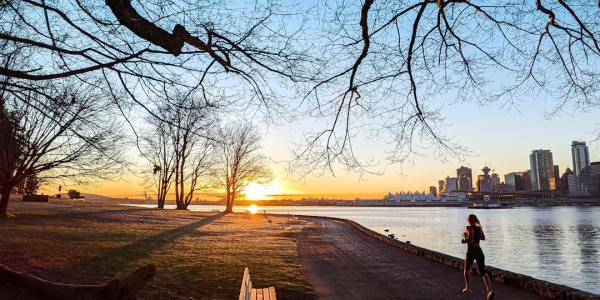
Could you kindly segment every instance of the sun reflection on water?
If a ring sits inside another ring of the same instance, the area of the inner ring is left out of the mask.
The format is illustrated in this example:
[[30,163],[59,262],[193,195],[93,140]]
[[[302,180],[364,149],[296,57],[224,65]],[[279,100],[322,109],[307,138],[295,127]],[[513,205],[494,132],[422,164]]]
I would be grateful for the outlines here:
[[258,212],[259,208],[257,205],[253,204],[249,206],[248,205],[247,211],[252,214],[254,215],[255,214]]

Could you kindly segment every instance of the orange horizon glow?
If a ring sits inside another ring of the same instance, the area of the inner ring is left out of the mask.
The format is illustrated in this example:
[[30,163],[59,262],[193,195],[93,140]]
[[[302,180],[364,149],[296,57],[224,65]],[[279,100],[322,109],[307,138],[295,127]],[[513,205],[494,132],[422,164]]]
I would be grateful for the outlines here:
[[[358,189],[356,183],[348,180],[340,180],[344,182],[320,184],[316,186],[303,184],[289,180],[280,180],[281,176],[267,184],[250,183],[242,192],[239,199],[253,201],[290,199],[291,200],[298,200],[312,198],[316,198],[352,200],[356,198],[371,199],[380,199],[389,192],[395,192],[395,189],[381,188],[375,185]],[[66,194],[69,189],[76,189],[84,195],[93,195],[134,200],[156,199],[155,194],[141,183],[139,178],[131,176],[118,181],[107,181],[85,186],[73,186],[66,184],[62,184],[62,194]],[[196,192],[194,198],[200,200],[217,201],[224,198],[224,192],[216,191]],[[46,184],[39,191],[50,195],[58,194],[58,184]],[[167,200],[174,200],[174,192],[167,194]]]
[[[311,192],[295,189],[294,190],[270,186],[265,187],[261,185],[256,186],[252,185],[249,191],[244,191],[248,194],[241,194],[240,200],[260,201],[271,200],[299,200],[313,198],[352,200],[357,198],[368,199],[381,199],[389,191],[381,192],[354,192],[350,191],[344,192],[325,191],[319,192],[317,191]],[[102,185],[86,186],[63,186],[62,193],[65,196],[68,189],[75,189],[79,191],[84,195],[94,195],[111,198],[135,200],[146,200],[146,195],[150,201],[157,199],[155,194],[147,190],[145,195],[143,188],[134,184],[126,182],[110,182]],[[224,199],[224,192],[196,192],[194,198],[202,201],[216,201]],[[54,195],[58,193],[57,187],[51,186],[45,186],[40,189],[41,193],[50,195]],[[167,200],[174,200],[174,193],[167,194]]]

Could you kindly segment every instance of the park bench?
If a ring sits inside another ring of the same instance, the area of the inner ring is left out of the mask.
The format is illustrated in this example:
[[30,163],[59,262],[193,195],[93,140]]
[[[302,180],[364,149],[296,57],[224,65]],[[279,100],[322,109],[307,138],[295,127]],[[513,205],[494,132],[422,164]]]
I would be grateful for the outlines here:
[[248,267],[245,268],[240,291],[239,300],[276,300],[276,295],[274,287],[262,288],[254,288],[253,289]]

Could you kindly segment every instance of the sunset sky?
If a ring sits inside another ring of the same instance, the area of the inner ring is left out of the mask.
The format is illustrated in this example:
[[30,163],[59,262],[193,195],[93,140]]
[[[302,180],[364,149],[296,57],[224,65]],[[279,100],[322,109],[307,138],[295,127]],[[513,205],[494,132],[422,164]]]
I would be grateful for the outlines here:
[[[451,157],[445,160],[426,152],[407,163],[392,165],[383,162],[372,170],[383,172],[383,175],[362,175],[338,170],[334,176],[326,172],[322,175],[313,173],[301,180],[292,174],[288,174],[285,161],[291,159],[290,151],[293,143],[301,139],[302,128],[295,124],[265,128],[264,152],[273,162],[271,166],[275,173],[275,179],[271,184],[262,186],[253,185],[249,194],[302,194],[301,196],[352,198],[357,197],[380,197],[387,192],[425,190],[432,185],[437,186],[438,179],[456,175],[456,168],[463,165],[473,168],[474,175],[479,173],[485,163],[502,176],[510,171],[522,171],[529,168],[529,155],[532,149],[550,149],[554,156],[554,163],[560,165],[561,174],[566,167],[571,167],[570,144],[572,140],[588,141],[592,161],[600,161],[600,144],[592,141],[600,130],[599,110],[584,112],[567,111],[549,119],[547,115],[555,103],[548,101],[531,99],[514,106],[507,107],[499,104],[480,105],[472,103],[465,103],[449,105],[442,110],[450,127],[445,129],[446,133],[455,137],[456,141],[469,148],[472,154],[462,161]],[[127,172],[120,181],[112,182],[97,182],[89,186],[76,187],[89,193],[119,197],[142,198],[144,191],[141,179]],[[360,146],[366,149],[379,147],[376,141]],[[380,154],[378,158],[383,159],[382,151],[373,151]],[[132,150],[130,156],[135,157],[136,153]]]
[[[327,170],[316,170],[304,177],[288,172],[286,162],[292,158],[291,151],[296,143],[302,142],[304,134],[325,129],[331,122],[331,116],[307,120],[297,119],[289,123],[281,122],[264,122],[259,115],[249,118],[256,124],[262,126],[264,154],[270,158],[275,177],[271,184],[264,186],[252,186],[252,195],[265,194],[337,197],[351,199],[357,197],[380,197],[389,192],[406,191],[425,191],[430,186],[437,186],[437,181],[448,176],[456,176],[456,169],[462,165],[473,168],[474,176],[480,174],[482,166],[487,165],[500,175],[501,181],[507,172],[529,170],[529,155],[533,149],[550,149],[554,156],[554,164],[559,164],[561,173],[572,164],[570,150],[571,141],[580,140],[588,142],[591,161],[600,161],[600,144],[593,141],[600,138],[600,107],[584,111],[569,104],[556,114],[551,113],[561,101],[542,94],[529,95],[529,90],[519,91],[522,95],[509,104],[502,102],[493,102],[482,105],[476,101],[458,101],[453,93],[462,93],[458,84],[455,91],[442,91],[434,96],[423,96],[422,103],[445,119],[445,125],[436,128],[453,142],[467,148],[469,152],[463,157],[439,157],[433,149],[419,148],[420,141],[415,141],[418,151],[402,163],[390,164],[386,159],[390,146],[385,136],[370,139],[364,134],[357,136],[352,143],[361,160],[379,162],[368,170],[382,175],[348,172],[340,166],[334,166],[335,176]],[[138,173],[141,168],[150,167],[140,157],[134,146],[125,152],[135,165],[119,179],[113,182],[101,181],[88,186],[63,186],[63,190],[75,188],[87,193],[120,197],[141,198],[144,194],[144,187]],[[492,91],[511,81],[501,71],[484,68],[483,74],[490,83],[485,89]],[[274,80],[268,83],[278,96],[285,98],[282,105],[295,105],[301,102],[302,96],[288,93],[287,87]],[[286,16],[280,19],[292,33],[301,22],[301,16]],[[328,24],[319,19],[307,22],[307,36],[311,35],[310,28],[319,32]],[[386,86],[363,97],[381,98],[394,97],[387,94]],[[358,14],[352,14],[347,24],[359,34]],[[321,5],[319,1],[299,1],[297,9]],[[239,119],[254,115],[245,113],[229,113],[230,117]],[[56,186],[46,186],[46,192],[56,193]],[[402,24],[408,30],[410,23]],[[324,42],[316,38],[313,43]],[[305,40],[298,40],[301,47]],[[234,5],[249,5],[243,2]],[[382,65],[394,62],[383,61]],[[424,83],[421,91],[427,88]],[[398,88],[402,88],[401,81]]]

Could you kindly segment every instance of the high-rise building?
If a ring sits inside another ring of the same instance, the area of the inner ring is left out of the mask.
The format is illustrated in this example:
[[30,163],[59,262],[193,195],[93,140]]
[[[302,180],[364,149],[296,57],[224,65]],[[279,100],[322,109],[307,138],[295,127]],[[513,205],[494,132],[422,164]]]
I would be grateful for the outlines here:
[[581,174],[582,170],[590,165],[589,153],[588,148],[585,142],[577,141],[573,141],[571,147],[573,166],[573,172],[576,177]]
[[[560,184],[557,184],[557,188],[561,193],[565,195],[570,193],[569,188],[570,188],[569,183],[569,176],[573,176],[573,173],[570,168],[567,167],[560,179]],[[576,185],[576,182],[572,183]]]
[[556,184],[554,174],[553,161],[552,154],[550,150],[533,150],[530,156],[531,174],[531,187],[533,191],[552,191],[556,189]]
[[491,178],[492,186],[492,190],[495,191],[497,190],[497,186],[501,185],[500,184],[500,179],[497,173],[492,173]]
[[512,172],[505,175],[504,174],[505,183],[506,185],[510,185],[515,187],[514,191],[524,191],[525,189],[524,183],[523,180],[523,172]]
[[473,187],[473,184],[472,169],[467,167],[461,166],[457,171],[458,182],[459,186],[459,190],[464,191],[472,191]]
[[459,189],[458,184],[458,178],[454,177],[448,177],[446,178],[445,187],[445,192],[449,192],[456,191]]
[[464,176],[460,176],[462,177],[458,177],[458,180],[459,190],[467,192],[471,192],[472,190],[471,178]]
[[[600,194],[600,162],[593,162],[585,169],[584,173],[587,173],[590,179],[588,187],[589,195],[595,196],[599,196]],[[585,180],[584,183],[585,185]]]
[[574,195],[587,196],[596,196],[600,195],[600,162],[593,162],[588,166],[582,169],[580,174],[570,176],[569,180],[569,193]]
[[483,175],[479,175],[478,178],[478,192],[483,193],[489,193],[493,191],[493,188],[492,179],[489,173],[492,170],[486,166],[481,170],[485,173]]
[[560,182],[561,184],[560,175],[559,167],[558,165],[554,165],[553,167],[553,171],[555,184],[555,190],[560,190]]
[[438,183],[438,187],[439,185],[438,191],[440,195],[444,192],[445,192],[445,181],[443,180],[439,180]]
[[532,190],[531,179],[531,170],[527,170],[523,172],[523,191],[530,191]]
[[438,195],[437,192],[437,188],[435,186],[431,186],[429,187],[430,193],[431,194],[435,197],[439,196]]

